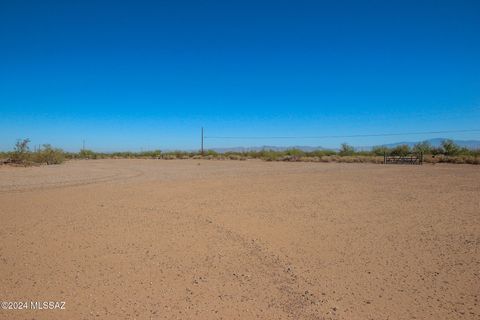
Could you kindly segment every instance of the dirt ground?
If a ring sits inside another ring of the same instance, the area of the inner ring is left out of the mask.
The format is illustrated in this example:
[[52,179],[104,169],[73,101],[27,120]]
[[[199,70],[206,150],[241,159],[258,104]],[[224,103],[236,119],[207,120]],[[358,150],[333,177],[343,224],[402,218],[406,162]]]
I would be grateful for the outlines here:
[[69,162],[63,165],[26,168],[0,167],[0,301],[66,301],[65,310],[0,310],[1,319],[480,319],[480,165],[428,165],[418,166],[323,163],[295,163],[248,161],[148,160],[86,160]]

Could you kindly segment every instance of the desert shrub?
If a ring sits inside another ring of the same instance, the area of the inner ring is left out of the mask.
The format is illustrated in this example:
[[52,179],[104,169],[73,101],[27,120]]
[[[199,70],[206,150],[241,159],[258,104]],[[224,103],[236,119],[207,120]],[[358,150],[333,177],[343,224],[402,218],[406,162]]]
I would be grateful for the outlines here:
[[371,152],[373,155],[382,156],[389,153],[389,151],[388,147],[384,146],[376,146],[372,148]]
[[480,159],[477,157],[466,155],[462,155],[458,156],[445,156],[441,158],[441,162],[445,162],[459,164],[480,164]]
[[297,148],[288,149],[283,151],[266,149],[252,151],[219,153],[213,150],[206,150],[203,155],[198,152],[175,151],[165,152],[159,150],[136,152],[124,152],[102,153],[86,149],[76,153],[68,153],[46,144],[36,152],[30,152],[28,145],[30,141],[29,139],[17,140],[14,151],[0,153],[0,158],[6,158],[15,163],[24,164],[42,163],[51,164],[61,163],[66,159],[95,159],[112,158],[171,159],[188,159],[231,160],[261,159],[267,161],[278,161],[325,162],[366,163],[383,163],[383,157],[384,153],[393,155],[404,156],[412,152],[423,152],[425,163],[436,163],[440,162],[457,163],[480,164],[480,149],[473,150],[465,148],[461,148],[450,140],[444,140],[441,148],[434,148],[427,142],[418,143],[411,149],[406,145],[400,145],[392,149],[382,146],[378,146],[369,151],[355,151],[353,147],[345,143],[341,145],[339,152],[331,150],[315,150],[307,152]]
[[212,150],[208,150],[203,153],[207,156],[212,156],[214,157],[219,155],[216,151]]
[[469,149],[469,154],[474,157],[480,157],[480,149],[471,149],[470,151]]
[[279,159],[278,155],[273,152],[267,152],[262,155],[262,159],[268,161],[275,161]]
[[161,157],[162,153],[162,151],[160,150],[155,150],[151,151],[143,151],[139,153],[132,153],[128,156],[133,157],[152,158],[157,159]]
[[284,157],[286,155],[282,152],[278,152],[271,150],[262,150],[257,153],[256,154],[258,158],[268,161],[276,161]]
[[384,162],[384,161],[383,157],[375,156],[374,159],[374,163],[375,163],[379,164]]
[[438,161],[439,160],[435,158],[437,157],[433,155],[424,155],[423,161],[426,163],[437,163]]
[[207,155],[203,157],[205,158],[203,159],[210,160],[214,160],[218,158],[213,155]]
[[91,150],[86,149],[82,149],[79,153],[79,158],[82,159],[97,159],[97,154]]
[[463,147],[459,149],[458,153],[459,155],[468,156],[472,154],[472,151],[469,149],[465,147]]
[[305,152],[306,155],[310,157],[316,157],[320,158],[323,156],[328,156],[336,154],[336,152],[332,150],[328,150],[327,149],[323,150],[316,150],[308,152]]
[[295,156],[284,155],[282,156],[278,157],[275,159],[279,161],[294,162],[299,161],[300,158]]
[[479,165],[480,163],[480,158],[475,156],[470,156],[466,158],[465,162],[469,164],[474,164]]
[[[19,139],[16,143],[13,151],[8,154],[10,159],[12,163],[17,164],[21,164],[26,166],[36,164],[59,164],[65,162],[66,155],[62,149],[52,147],[50,144],[45,144],[40,148],[34,152],[31,152],[28,145],[31,141],[28,139]],[[69,157],[73,157],[73,155],[69,153]]]
[[365,157],[373,155],[373,152],[370,150],[356,150],[354,153],[354,155],[359,156],[363,156]]
[[44,144],[43,147],[38,150],[33,155],[32,160],[37,163],[48,164],[46,165],[56,164],[60,164],[64,162],[65,160],[65,155],[62,149],[54,148],[49,144]]
[[11,154],[11,156],[12,162],[20,164],[25,164],[29,161],[30,155],[28,143],[29,145],[30,141],[27,137],[27,139],[18,139],[15,145],[14,150]]
[[189,157],[190,153],[182,151],[176,150],[177,151],[173,151],[172,153],[177,159],[181,159],[185,156]]
[[227,158],[228,157],[231,160],[241,160],[242,156],[238,154],[228,154]]
[[460,147],[451,140],[449,139],[445,139],[447,140],[443,140],[441,144],[442,145],[443,153],[448,156],[453,156],[459,154],[460,150]]
[[440,147],[433,147],[431,150],[431,154],[434,155],[434,156],[443,154],[443,149]]
[[444,156],[446,155],[440,154],[438,155],[435,156],[435,157],[439,163],[442,162],[448,162],[448,157]]
[[423,141],[416,144],[414,146],[412,150],[413,152],[418,153],[426,154],[430,154],[432,150],[432,148],[431,144],[427,141]]
[[409,146],[404,144],[405,145],[401,145],[397,146],[390,151],[390,154],[396,156],[404,156],[408,155],[411,151]]
[[299,149],[295,148],[291,149],[286,149],[284,153],[289,156],[300,157],[304,156],[305,154],[305,152]]
[[342,143],[340,148],[339,155],[344,156],[350,156],[354,154],[355,152],[354,148],[346,143]]
[[341,158],[341,161],[345,163],[351,163],[355,162],[355,158],[351,156],[345,156]]

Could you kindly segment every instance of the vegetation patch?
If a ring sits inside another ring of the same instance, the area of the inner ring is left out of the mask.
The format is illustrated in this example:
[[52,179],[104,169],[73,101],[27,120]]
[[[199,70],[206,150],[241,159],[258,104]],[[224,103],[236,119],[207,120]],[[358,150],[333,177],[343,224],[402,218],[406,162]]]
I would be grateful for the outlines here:
[[167,160],[186,159],[229,160],[236,160],[259,159],[266,161],[307,162],[331,162],[354,163],[383,163],[383,156],[404,156],[414,154],[422,154],[425,163],[480,164],[480,150],[463,148],[457,145],[451,140],[444,140],[439,147],[433,147],[426,141],[418,143],[411,148],[407,145],[400,145],[393,148],[382,146],[377,146],[368,151],[358,150],[344,142],[338,150],[323,150],[305,151],[293,148],[281,151],[265,149],[256,151],[235,152],[219,153],[213,150],[208,150],[203,153],[199,152],[171,151],[166,152],[159,150],[136,152],[119,152],[105,153],[84,149],[76,153],[72,152],[65,152],[61,149],[45,144],[32,152],[29,147],[30,139],[19,139],[15,145],[13,151],[0,153],[0,163],[6,163],[25,166],[43,164],[49,165],[62,163],[66,160],[81,159],[159,159]]
[[64,162],[66,157],[65,152],[61,149],[55,148],[48,144],[45,144],[36,150],[32,152],[29,147],[30,139],[19,139],[15,145],[13,152],[4,152],[0,154],[1,163],[22,166],[27,166],[45,164],[49,165],[56,164],[60,164]]

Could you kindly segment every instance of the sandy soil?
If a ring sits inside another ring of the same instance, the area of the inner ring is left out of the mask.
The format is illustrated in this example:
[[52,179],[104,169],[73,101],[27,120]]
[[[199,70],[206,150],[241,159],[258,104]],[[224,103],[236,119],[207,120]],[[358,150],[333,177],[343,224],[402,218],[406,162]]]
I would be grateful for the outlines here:
[[437,165],[411,166],[323,163],[278,163],[255,161],[228,161],[94,160],[69,162],[63,165],[28,168],[0,167],[0,301],[66,301],[66,310],[0,310],[0,319],[378,319],[480,319],[480,167],[468,165]]

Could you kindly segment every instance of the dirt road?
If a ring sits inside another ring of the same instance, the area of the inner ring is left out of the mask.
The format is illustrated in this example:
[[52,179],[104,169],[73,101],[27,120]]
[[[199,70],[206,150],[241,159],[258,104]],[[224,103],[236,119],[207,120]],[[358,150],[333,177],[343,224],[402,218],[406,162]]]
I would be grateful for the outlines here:
[[406,166],[363,164],[263,162],[259,161],[133,160],[89,160],[69,162],[63,165],[28,168],[0,167],[0,301],[40,302],[65,301],[65,310],[0,310],[0,319],[459,319],[480,319],[480,167],[468,165],[440,165]]

